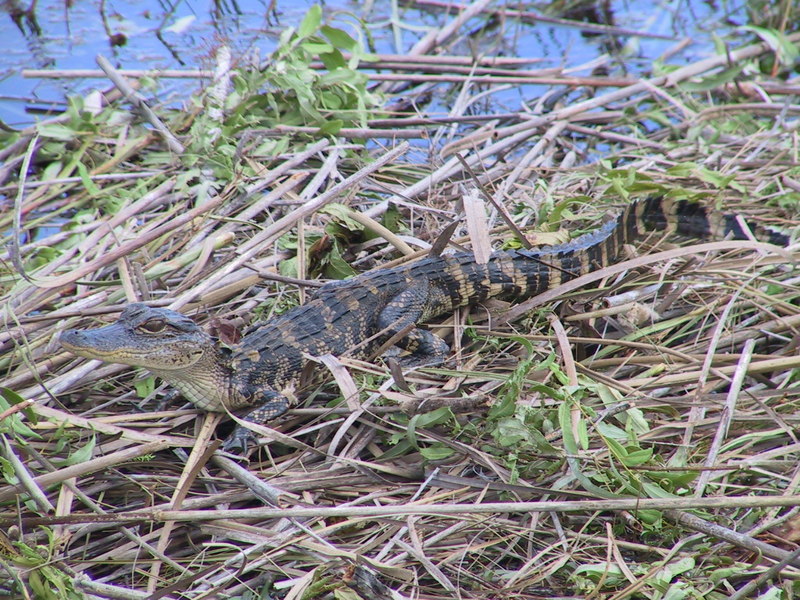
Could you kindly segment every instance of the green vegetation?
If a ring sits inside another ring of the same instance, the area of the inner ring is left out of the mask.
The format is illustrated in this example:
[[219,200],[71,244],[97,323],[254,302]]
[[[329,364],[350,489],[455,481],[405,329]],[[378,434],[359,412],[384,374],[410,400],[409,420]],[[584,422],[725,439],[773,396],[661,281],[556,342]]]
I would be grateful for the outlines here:
[[[131,300],[174,306],[233,346],[240,332],[305,301],[319,282],[418,259],[447,234],[450,248],[475,248],[482,233],[495,248],[521,248],[523,241],[498,213],[504,213],[534,246],[594,230],[607,213],[649,193],[693,201],[791,232],[800,224],[800,162],[797,145],[797,7],[785,1],[745,3],[750,20],[718,33],[716,62],[687,62],[668,54],[638,70],[620,69],[621,47],[598,42],[598,71],[562,73],[548,64],[514,62],[505,48],[519,27],[543,35],[524,13],[480,14],[409,57],[367,52],[377,36],[413,30],[398,6],[382,25],[314,6],[298,25],[284,31],[267,62],[253,65],[237,55],[182,108],[154,106],[150,120],[123,98],[98,109],[92,98],[71,98],[65,113],[24,131],[0,131],[2,161],[0,304],[5,326],[0,333],[0,466],[5,486],[0,487],[0,590],[15,598],[111,597],[369,599],[395,598],[672,600],[742,598],[789,600],[798,594],[798,570],[786,560],[797,542],[797,477],[800,362],[796,348],[800,315],[795,252],[748,242],[710,246],[652,235],[628,252],[625,272],[610,272],[506,319],[510,307],[497,301],[431,324],[454,348],[447,364],[421,369],[399,369],[386,356],[360,362],[345,355],[307,369],[296,408],[274,425],[274,438],[238,466],[212,459],[211,450],[230,424],[197,429],[192,407],[168,396],[160,380],[120,365],[92,365],[59,349],[56,338],[63,329],[108,323]],[[572,2],[548,7],[550,17],[583,19],[599,6]],[[486,209],[471,212],[462,200],[471,187],[479,188]],[[565,92],[560,102],[538,104],[550,92]],[[635,36],[605,32],[619,43]],[[432,13],[440,27],[453,16]],[[156,78],[141,80],[143,97]]]

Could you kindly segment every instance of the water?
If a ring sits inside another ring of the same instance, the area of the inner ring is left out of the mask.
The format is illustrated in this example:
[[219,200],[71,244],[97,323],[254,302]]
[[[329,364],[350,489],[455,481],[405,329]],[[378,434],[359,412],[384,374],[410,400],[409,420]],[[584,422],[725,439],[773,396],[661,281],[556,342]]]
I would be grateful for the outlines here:
[[[21,76],[22,69],[96,69],[95,57],[100,53],[121,69],[171,69],[211,67],[213,50],[223,41],[232,46],[235,57],[254,52],[265,58],[274,47],[280,30],[298,23],[312,2],[308,0],[283,1],[255,0],[149,0],[133,2],[114,0],[74,0],[68,8],[66,0],[40,0],[35,6],[34,20],[22,18],[17,26],[8,13],[19,0],[0,0],[0,73],[0,119],[13,128],[31,124],[46,110],[62,110],[67,95],[112,87],[107,79],[26,79]],[[702,0],[651,3],[635,0],[609,3],[614,26],[671,39],[629,36],[588,35],[574,28],[509,19],[492,28],[479,29],[485,18],[471,21],[472,32],[453,52],[461,54],[481,53],[542,58],[534,68],[581,65],[606,52],[612,53],[609,70],[619,75],[640,76],[648,72],[653,60],[688,35],[697,41],[671,60],[679,65],[713,53],[712,34],[736,36],[736,24],[747,21],[742,9],[729,14]],[[401,7],[392,24],[392,4],[387,0],[367,4],[343,0],[325,5],[326,14],[348,12],[369,21],[377,52],[404,54],[427,29],[447,24],[452,16],[445,11]],[[147,96],[161,103],[179,102],[201,83],[190,80],[163,79],[157,90],[148,90]],[[512,91],[491,97],[497,109],[519,110],[519,105],[547,89],[541,86],[522,86]]]
[[[30,110],[63,108],[65,95],[84,92],[94,87],[106,88],[111,84],[105,79],[23,79],[21,69],[97,69],[95,58],[100,53],[119,68],[156,69],[200,68],[211,65],[210,56],[223,39],[239,53],[261,48],[266,54],[273,48],[280,30],[299,21],[312,2],[301,0],[292,3],[290,10],[269,12],[268,2],[256,1],[234,2],[215,2],[211,0],[178,1],[171,4],[153,1],[138,2],[108,1],[77,1],[67,9],[64,0],[45,0],[36,5],[36,20],[42,35],[36,35],[34,23],[24,20],[20,29],[7,14],[1,14],[0,31],[0,118],[12,126],[28,124],[33,120]],[[179,80],[165,80],[161,95],[167,97],[197,84]]]

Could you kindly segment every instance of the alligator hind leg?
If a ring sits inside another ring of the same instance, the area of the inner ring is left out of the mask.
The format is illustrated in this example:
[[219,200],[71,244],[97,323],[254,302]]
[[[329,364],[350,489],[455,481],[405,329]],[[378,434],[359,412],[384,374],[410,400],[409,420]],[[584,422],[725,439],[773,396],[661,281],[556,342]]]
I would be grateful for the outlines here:
[[420,329],[413,329],[401,340],[395,344],[410,353],[397,359],[401,365],[407,367],[440,365],[445,362],[450,353],[450,347],[444,340],[429,331]]
[[[261,392],[262,397],[266,401],[253,410],[242,416],[242,420],[256,424],[263,425],[285,413],[289,407],[289,400],[284,396],[271,390]],[[244,454],[247,450],[249,445],[257,439],[255,432],[243,425],[237,424],[234,430],[223,443],[222,450],[236,454]]]
[[[430,301],[430,285],[422,284],[403,291],[391,300],[381,312],[378,318],[378,325],[382,330],[386,330],[389,337],[402,331],[410,325],[416,325],[424,316],[426,303]],[[429,331],[415,328],[396,341],[395,345],[411,354],[398,359],[405,366],[418,366],[440,364],[445,360],[450,351],[448,344],[443,340]]]

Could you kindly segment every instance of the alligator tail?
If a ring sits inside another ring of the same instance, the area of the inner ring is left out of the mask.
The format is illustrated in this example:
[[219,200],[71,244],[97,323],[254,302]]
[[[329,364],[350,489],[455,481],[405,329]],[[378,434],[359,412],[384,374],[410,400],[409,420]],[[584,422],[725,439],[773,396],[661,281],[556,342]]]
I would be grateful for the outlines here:
[[[492,298],[519,300],[534,296],[575,278],[615,263],[626,245],[653,231],[661,235],[676,235],[702,239],[750,239],[738,215],[720,213],[696,202],[669,199],[662,196],[652,196],[631,203],[615,218],[608,221],[596,230],[559,245],[533,250],[515,250],[494,252],[486,264],[476,264],[471,253],[456,253],[417,263],[406,276],[407,285],[412,288],[424,281],[431,283],[424,319],[448,312],[454,308]],[[782,233],[750,223],[746,226],[756,239],[781,246],[789,245],[789,237]]]

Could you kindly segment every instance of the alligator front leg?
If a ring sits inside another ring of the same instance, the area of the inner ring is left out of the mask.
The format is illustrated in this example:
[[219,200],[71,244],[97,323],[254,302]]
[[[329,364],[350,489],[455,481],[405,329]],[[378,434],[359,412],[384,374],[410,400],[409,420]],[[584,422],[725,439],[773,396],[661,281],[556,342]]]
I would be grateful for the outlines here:
[[[424,319],[426,303],[431,301],[431,296],[436,291],[428,284],[421,281],[420,285],[407,289],[393,298],[380,313],[378,319],[379,328],[387,330],[389,337],[403,330],[410,325],[415,325]],[[450,351],[448,344],[443,340],[429,331],[417,328],[413,328],[403,337],[394,344],[411,354],[403,357],[400,362],[406,366],[427,366],[444,363]],[[434,301],[444,302],[444,298],[439,298]]]
[[[264,425],[285,413],[289,407],[289,400],[283,395],[271,390],[260,391],[263,402],[253,410],[243,415],[242,420],[260,425]],[[245,454],[251,442],[255,442],[257,438],[255,432],[243,425],[237,424],[234,430],[223,443],[222,450],[236,454]]]

